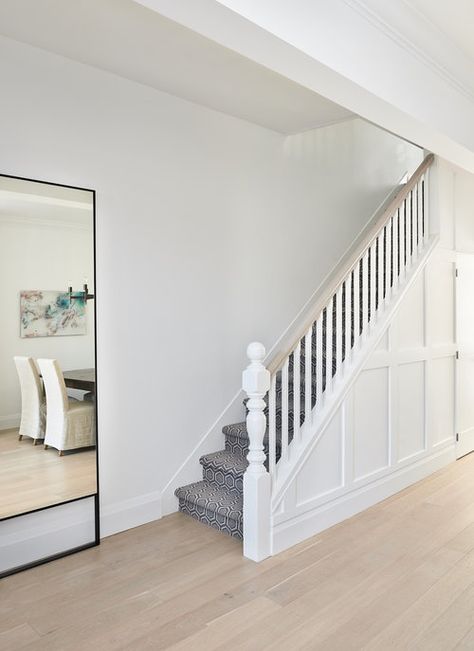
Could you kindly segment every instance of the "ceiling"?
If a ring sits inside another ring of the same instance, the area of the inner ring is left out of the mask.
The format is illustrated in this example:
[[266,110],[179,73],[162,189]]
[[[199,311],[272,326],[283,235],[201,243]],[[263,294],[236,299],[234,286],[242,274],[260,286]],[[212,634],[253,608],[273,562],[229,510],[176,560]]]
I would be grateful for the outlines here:
[[340,106],[268,69],[131,0],[0,0],[0,34],[50,51],[225,113],[235,116],[284,134],[299,132],[351,118],[353,114]]
[[467,56],[472,59],[473,68],[472,73],[474,78],[474,2],[470,0],[408,0],[410,4],[419,11],[450,39],[455,46]]

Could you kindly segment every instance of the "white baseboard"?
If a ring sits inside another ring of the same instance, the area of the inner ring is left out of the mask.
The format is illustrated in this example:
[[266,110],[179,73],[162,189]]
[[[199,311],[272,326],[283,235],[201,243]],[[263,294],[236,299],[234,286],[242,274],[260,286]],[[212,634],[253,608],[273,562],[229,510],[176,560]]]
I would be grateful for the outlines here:
[[108,505],[101,506],[100,514],[101,530],[101,537],[106,537],[162,518],[162,495],[158,492],[153,492],[130,499]]
[[341,496],[312,510],[274,526],[272,538],[272,551],[273,555],[283,551],[360,512],[380,502],[394,494],[421,480],[450,463],[456,461],[456,449],[454,443],[450,443],[447,447],[412,464],[396,470],[392,473]]
[[0,431],[19,427],[21,415],[19,414],[14,414],[5,416],[0,418]]

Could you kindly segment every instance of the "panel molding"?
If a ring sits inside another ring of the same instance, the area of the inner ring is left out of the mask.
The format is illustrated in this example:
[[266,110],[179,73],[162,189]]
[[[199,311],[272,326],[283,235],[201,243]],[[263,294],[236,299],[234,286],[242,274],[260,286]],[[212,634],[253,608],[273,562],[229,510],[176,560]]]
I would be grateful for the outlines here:
[[399,468],[383,477],[348,493],[344,493],[329,503],[323,504],[294,515],[293,518],[278,522],[275,518],[272,535],[272,554],[276,554],[372,506],[435,472],[456,459],[456,455],[454,442],[450,441],[448,445],[424,458],[404,467]]

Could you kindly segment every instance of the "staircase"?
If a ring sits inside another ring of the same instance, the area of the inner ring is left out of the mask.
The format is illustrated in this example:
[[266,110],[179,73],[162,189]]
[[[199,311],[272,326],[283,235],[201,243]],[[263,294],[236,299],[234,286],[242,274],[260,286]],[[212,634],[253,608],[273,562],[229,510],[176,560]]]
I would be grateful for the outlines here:
[[360,244],[355,255],[339,269],[300,328],[292,334],[287,346],[265,369],[262,363],[266,352],[261,344],[250,344],[248,351],[250,365],[244,373],[243,387],[247,394],[247,421],[223,427],[225,449],[201,456],[202,480],[177,489],[175,494],[179,501],[179,510],[212,527],[244,541],[244,555],[259,561],[271,554],[270,532],[272,520],[290,479],[295,476],[324,427],[329,421],[389,323],[405,292],[429,257],[436,241],[429,233],[426,182],[426,174],[434,158],[430,154],[392,201]]

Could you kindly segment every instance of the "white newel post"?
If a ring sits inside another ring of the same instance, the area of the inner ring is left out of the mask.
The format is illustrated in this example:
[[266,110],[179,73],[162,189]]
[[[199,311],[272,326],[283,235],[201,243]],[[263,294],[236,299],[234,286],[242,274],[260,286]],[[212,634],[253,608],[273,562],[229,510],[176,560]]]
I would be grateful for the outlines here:
[[248,411],[246,422],[249,439],[248,467],[244,475],[243,524],[244,539],[243,546],[244,556],[255,561],[260,561],[270,556],[270,518],[271,478],[264,464],[266,457],[264,450],[263,441],[266,428],[266,417],[264,412],[266,405],[263,399],[270,388],[270,373],[262,363],[265,356],[265,348],[261,343],[255,342],[249,345],[247,349],[247,355],[250,362],[247,368],[243,371],[242,386],[248,397],[247,407]]

